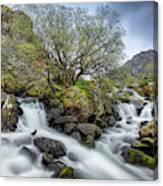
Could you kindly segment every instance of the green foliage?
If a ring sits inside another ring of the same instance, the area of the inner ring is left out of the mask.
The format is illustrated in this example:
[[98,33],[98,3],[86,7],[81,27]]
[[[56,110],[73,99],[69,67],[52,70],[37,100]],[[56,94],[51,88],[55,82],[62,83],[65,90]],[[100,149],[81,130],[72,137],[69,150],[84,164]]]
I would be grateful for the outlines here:
[[25,62],[33,63],[35,62],[36,48],[33,44],[24,42],[24,43],[19,44],[17,47],[17,53],[20,58],[21,61],[21,59],[25,60]]
[[91,93],[91,88],[94,88],[93,82],[92,81],[84,80],[78,80],[75,84],[76,88],[77,87],[84,92],[87,97],[92,100],[92,96],[93,96]]

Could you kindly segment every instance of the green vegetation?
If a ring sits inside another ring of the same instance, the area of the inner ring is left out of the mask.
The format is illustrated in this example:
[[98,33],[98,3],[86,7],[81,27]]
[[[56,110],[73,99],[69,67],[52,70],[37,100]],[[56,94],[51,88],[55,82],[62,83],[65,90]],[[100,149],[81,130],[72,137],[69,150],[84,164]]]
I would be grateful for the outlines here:
[[59,174],[58,178],[74,178],[74,172],[73,168],[69,167],[64,167],[66,168],[63,168]]
[[128,154],[127,161],[130,163],[142,165],[146,166],[153,169],[155,166],[155,159],[147,155],[141,151],[134,149],[130,148],[129,150],[128,148]]

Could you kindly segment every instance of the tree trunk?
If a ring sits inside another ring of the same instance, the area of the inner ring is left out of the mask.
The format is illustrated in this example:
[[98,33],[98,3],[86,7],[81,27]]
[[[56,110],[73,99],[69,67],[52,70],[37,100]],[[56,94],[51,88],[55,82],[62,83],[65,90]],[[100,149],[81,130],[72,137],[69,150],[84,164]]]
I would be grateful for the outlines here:
[[79,79],[82,74],[83,75],[84,70],[82,69],[84,68],[80,68],[80,71],[76,74],[74,74],[73,81],[75,84]]

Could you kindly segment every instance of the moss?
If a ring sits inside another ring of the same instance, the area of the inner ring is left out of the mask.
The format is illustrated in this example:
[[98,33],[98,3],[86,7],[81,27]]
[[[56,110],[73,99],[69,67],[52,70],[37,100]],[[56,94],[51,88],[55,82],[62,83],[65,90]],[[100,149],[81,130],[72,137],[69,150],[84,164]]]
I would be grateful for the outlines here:
[[87,121],[89,117],[93,112],[94,111],[93,104],[92,100],[89,99],[83,91],[79,88],[75,86],[73,86],[66,89],[64,89],[57,94],[57,98],[62,102],[64,107],[67,111],[67,113],[73,115],[78,118],[79,121],[82,122],[87,122]]
[[91,136],[87,136],[83,142],[86,146],[91,147],[91,148],[95,146],[95,141],[93,137]]
[[62,169],[59,174],[58,178],[74,178],[74,172],[73,168],[69,167],[66,167]]
[[157,140],[156,136],[155,138],[146,137],[142,137],[144,138],[141,138],[141,141],[142,143],[154,146],[156,144]]
[[84,80],[78,80],[75,85],[77,87],[90,99],[93,99],[93,95],[92,95],[90,90],[92,89],[90,88],[94,88],[94,85],[92,81]]
[[137,164],[141,165],[146,166],[153,169],[155,166],[155,159],[147,155],[141,151],[131,148],[129,148],[127,154],[127,159],[126,157],[127,162],[135,164]]
[[134,144],[134,147],[140,148],[143,147],[148,147],[148,145],[144,143],[138,143]]
[[139,86],[134,88],[135,91],[139,93],[137,94],[139,94],[144,97],[148,97],[148,98],[153,100],[155,97],[157,92],[156,92],[157,90],[156,83],[153,83],[157,81],[152,78],[144,78],[143,80],[139,80]]
[[52,90],[49,85],[46,79],[47,78],[43,78],[38,81],[33,82],[34,85],[33,86],[30,90],[29,88],[29,91],[26,92],[26,96],[35,97],[43,98],[44,97],[50,97],[48,98],[54,97],[53,94]]
[[134,97],[132,93],[128,92],[123,92],[119,97],[118,99],[122,101],[123,102],[130,102]]
[[26,87],[28,82],[26,78],[26,76],[25,78],[22,74],[21,76],[20,74],[21,78],[20,80],[16,77],[8,72],[6,72],[2,74],[2,82],[1,80],[2,87],[5,92],[10,93],[17,94],[17,92],[21,92]]

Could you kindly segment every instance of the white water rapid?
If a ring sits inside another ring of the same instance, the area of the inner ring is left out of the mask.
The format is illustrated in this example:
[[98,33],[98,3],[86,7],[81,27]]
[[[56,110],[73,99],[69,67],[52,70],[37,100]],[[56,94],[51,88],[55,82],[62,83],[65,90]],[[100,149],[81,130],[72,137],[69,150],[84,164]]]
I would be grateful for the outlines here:
[[[46,117],[43,105],[36,100],[25,102],[22,98],[21,105],[24,114],[19,119],[17,130],[14,132],[1,134],[1,174],[3,176],[11,176],[34,177],[49,177],[53,174],[41,165],[41,155],[37,148],[33,144],[32,138],[35,138],[30,134],[35,130],[37,130],[35,137],[41,136],[61,141],[66,147],[68,152],[72,153],[77,157],[77,161],[72,161],[66,155],[59,160],[74,168],[81,178],[94,179],[118,179],[151,180],[153,179],[153,171],[144,167],[132,165],[125,162],[122,157],[121,154],[123,148],[130,145],[130,142],[135,140],[138,136],[140,121],[148,121],[152,120],[151,110],[153,106],[151,102],[147,101],[140,115],[137,117],[136,107],[132,104],[122,103],[118,105],[118,110],[122,120],[117,122],[115,126],[111,128],[108,128],[98,141],[97,140],[95,149],[90,149],[80,144],[75,140],[67,136],[57,132],[51,128],[49,128],[46,121]],[[32,159],[31,156],[25,148],[26,147],[36,154]],[[139,99],[143,99],[142,97],[135,95]]]

